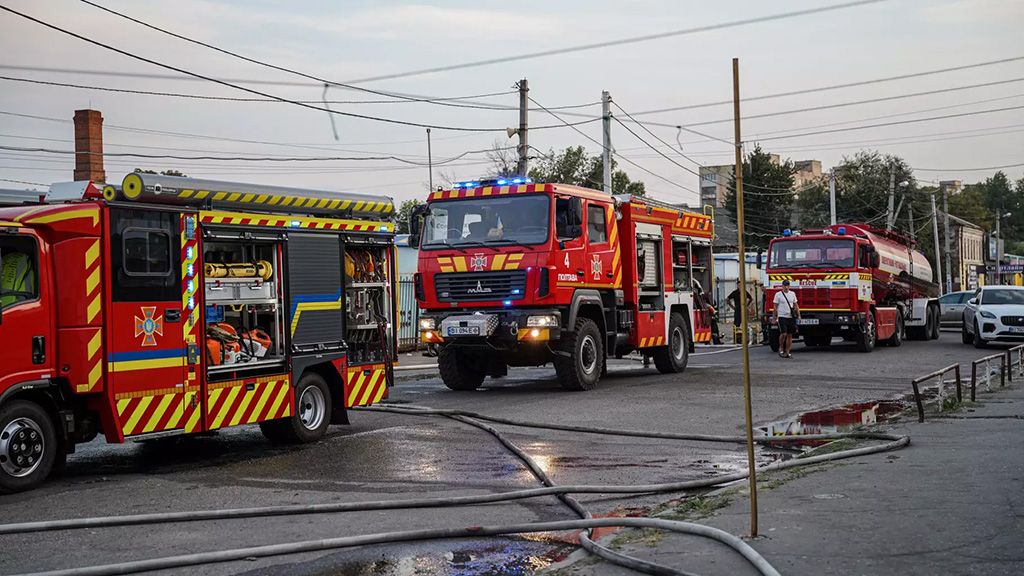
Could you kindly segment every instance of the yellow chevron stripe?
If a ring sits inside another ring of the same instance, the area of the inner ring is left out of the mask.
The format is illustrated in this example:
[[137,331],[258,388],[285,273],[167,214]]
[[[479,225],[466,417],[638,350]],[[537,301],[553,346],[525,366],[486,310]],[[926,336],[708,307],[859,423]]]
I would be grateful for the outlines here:
[[127,421],[122,425],[122,430],[125,435],[131,434],[144,414],[149,405],[153,400],[154,396],[147,396],[142,398],[135,410]]
[[227,396],[217,415],[211,425],[211,429],[220,428],[224,420],[228,415],[233,404],[239,392],[241,387],[237,386],[228,389]]
[[453,261],[456,271],[461,272],[466,272],[467,270],[465,257],[454,257]]
[[196,432],[199,428],[199,424],[201,412],[201,408],[197,406],[193,411],[188,421],[185,426],[185,432]]
[[[282,402],[287,396],[289,387],[286,385],[281,387],[269,411],[269,414],[274,415],[278,410]],[[280,417],[285,417],[290,416],[290,409],[286,409]]]
[[176,395],[163,395],[160,400],[155,410],[146,423],[141,433],[148,433],[154,431],[156,427],[166,412],[175,396]]
[[241,404],[234,410],[229,421],[228,426],[233,426],[238,425],[241,419],[249,405],[256,396],[256,390],[250,391],[244,389],[245,385],[244,384],[238,387],[243,397]]
[[264,385],[260,398],[253,409],[252,413],[247,420],[247,423],[252,423],[258,420],[271,396],[278,388],[277,383],[269,383]]
[[373,392],[378,381],[383,372],[382,370],[375,370],[364,388],[364,391],[360,398],[359,405],[365,405],[368,403],[370,396]]
[[507,254],[496,254],[493,259],[491,265],[490,270],[501,270],[504,263],[506,259]]
[[98,260],[99,256],[99,240],[95,240],[87,249],[84,256],[85,262],[85,268],[88,269]]
[[349,407],[356,404],[356,399],[358,398],[365,375],[363,371],[359,370],[355,376],[355,383],[350,385],[350,390],[348,400]]

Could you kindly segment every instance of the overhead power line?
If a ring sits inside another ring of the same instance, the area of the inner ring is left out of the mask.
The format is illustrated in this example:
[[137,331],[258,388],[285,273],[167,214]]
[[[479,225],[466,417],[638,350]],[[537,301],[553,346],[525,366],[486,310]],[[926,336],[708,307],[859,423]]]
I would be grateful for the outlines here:
[[[191,76],[241,91],[320,112],[343,116],[393,124],[435,129],[468,132],[504,132],[506,128],[478,128],[435,125],[373,116],[350,112],[346,112],[297,101],[211,77],[158,61],[121,49],[63,28],[18,11],[6,6],[0,5],[0,10],[16,15],[50,29],[78,39],[85,42],[142,62]],[[550,127],[531,127],[531,131]],[[590,122],[595,120],[589,120],[580,123]],[[552,128],[561,126],[553,125]]]
[[0,178],[0,181],[14,183],[30,185],[35,186],[49,186],[46,184],[35,182],[19,180],[14,179]]
[[348,81],[355,84],[408,77],[511,62],[592,50],[609,47],[626,45],[723,29],[828,12],[881,2],[886,0],[860,0],[856,1],[776,14],[700,26],[684,29],[593,43],[579,45],[508,56],[434,67],[362,78]]
[[1016,163],[1018,164],[1013,164],[997,166],[966,168],[914,168],[915,171],[948,172],[986,171],[1006,169],[1024,166],[1024,163]]

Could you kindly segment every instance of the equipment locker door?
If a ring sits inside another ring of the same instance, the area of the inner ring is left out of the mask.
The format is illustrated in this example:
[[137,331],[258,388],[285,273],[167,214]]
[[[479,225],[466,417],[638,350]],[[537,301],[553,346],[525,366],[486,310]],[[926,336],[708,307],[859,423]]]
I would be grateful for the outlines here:
[[112,208],[111,212],[109,244],[111,305],[107,323],[109,392],[116,407],[116,429],[107,431],[108,439],[117,440],[127,437],[183,428],[185,424],[183,400],[189,372],[187,360],[188,347],[183,328],[188,313],[183,308],[182,272],[184,265],[180,212],[159,210]]

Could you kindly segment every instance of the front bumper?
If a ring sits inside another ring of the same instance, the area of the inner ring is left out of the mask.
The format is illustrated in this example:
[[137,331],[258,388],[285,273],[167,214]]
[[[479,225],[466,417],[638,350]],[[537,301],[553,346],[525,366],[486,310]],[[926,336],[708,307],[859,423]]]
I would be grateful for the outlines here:
[[828,326],[857,326],[862,325],[865,321],[865,313],[857,312],[837,311],[839,312],[801,312],[801,321],[797,323],[799,327]]
[[1024,327],[1014,326],[1008,326],[1002,323],[999,318],[991,319],[985,318],[979,315],[978,319],[981,323],[980,328],[982,338],[986,340],[1007,341],[1019,341],[1024,340]]
[[[421,314],[420,319],[429,318],[434,320],[435,329],[420,330],[420,341],[427,344],[454,343],[473,345],[484,345],[503,348],[513,348],[521,344],[558,340],[564,320],[558,310],[544,309],[511,310],[503,309],[482,309],[471,312],[459,311],[429,312]],[[558,318],[555,326],[527,326],[528,317],[548,315]]]

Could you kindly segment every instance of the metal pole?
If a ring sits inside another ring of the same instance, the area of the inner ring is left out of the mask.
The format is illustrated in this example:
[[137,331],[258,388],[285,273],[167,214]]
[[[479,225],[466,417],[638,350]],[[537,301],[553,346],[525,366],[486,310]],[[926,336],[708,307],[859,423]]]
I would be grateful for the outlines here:
[[996,214],[996,235],[995,239],[996,247],[996,284],[1002,284],[1001,273],[1001,265],[1000,267],[1001,255],[999,250],[1000,232],[1000,227],[1002,216],[1002,206]]
[[912,199],[907,201],[908,213],[908,233],[912,241],[916,242],[915,226],[914,221],[912,206]]
[[934,191],[930,196],[932,212],[932,218],[934,241],[934,259],[936,267],[936,282],[939,286],[941,294],[947,293],[943,290],[941,256],[938,227],[938,221]]
[[434,191],[433,183],[432,164],[431,135],[431,128],[426,128],[427,141],[428,151],[428,168],[429,172],[428,176],[429,186],[429,191],[432,192]]
[[830,202],[830,218],[831,225],[835,225],[837,222],[836,207],[836,198],[835,177],[834,168],[830,170],[828,183]]
[[741,315],[743,369],[743,383],[746,427],[747,451],[751,511],[750,524],[750,537],[756,537],[758,533],[756,470],[754,456],[749,348],[747,303],[745,246],[744,235],[745,225],[743,187],[743,167],[740,110],[739,81],[739,58],[732,58],[733,76],[733,88],[735,152],[735,176],[739,262],[739,295]]
[[517,132],[519,137],[518,152],[519,159],[517,166],[517,175],[525,177],[528,171],[528,81],[524,78],[519,82],[520,112],[520,117],[519,128]]
[[887,220],[886,230],[892,230],[895,219],[894,206],[895,184],[895,162],[890,162],[890,175],[888,199]]
[[611,142],[611,97],[609,91],[602,91],[602,98],[603,138],[603,153],[602,157],[603,167],[603,188],[604,192],[610,195],[613,193],[612,186],[612,165]]
[[944,225],[944,236],[945,234],[944,244],[946,276],[946,293],[953,292],[952,281],[952,271],[950,249],[950,235],[951,237],[948,207],[948,193],[945,187],[942,189],[943,197]]

